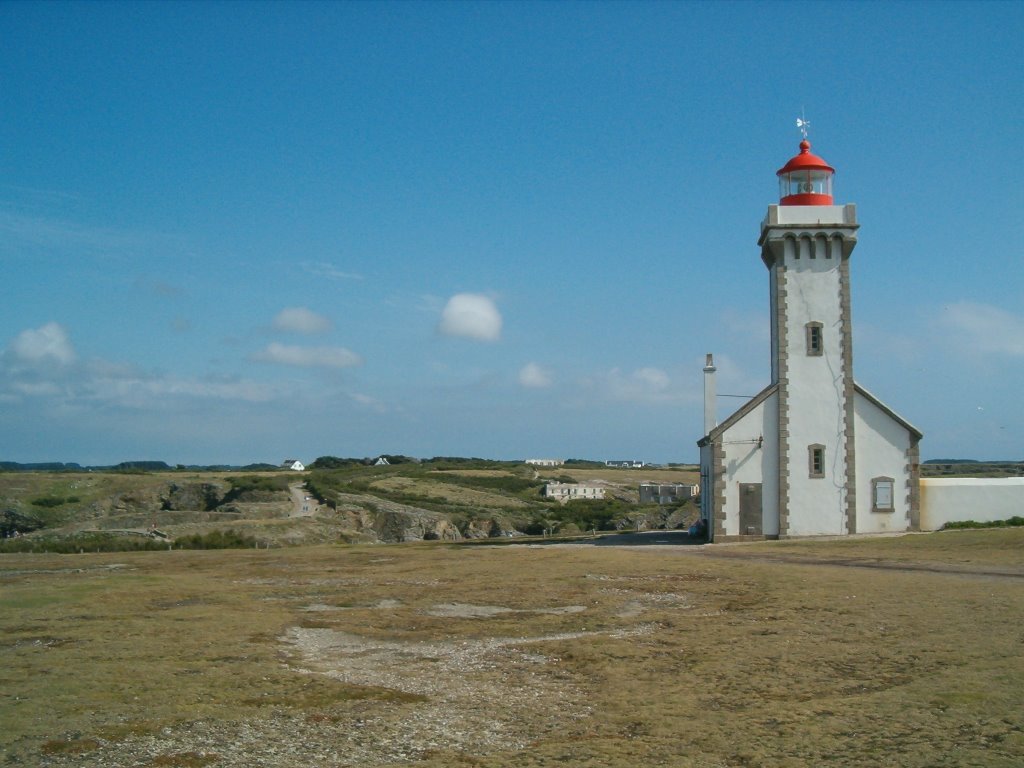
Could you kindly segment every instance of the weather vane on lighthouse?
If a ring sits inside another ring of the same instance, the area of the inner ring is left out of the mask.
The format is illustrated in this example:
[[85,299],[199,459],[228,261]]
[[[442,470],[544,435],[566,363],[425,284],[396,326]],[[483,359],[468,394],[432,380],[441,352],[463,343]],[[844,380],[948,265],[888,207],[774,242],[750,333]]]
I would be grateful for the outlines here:
[[808,136],[808,128],[810,124],[804,117],[796,118],[796,125],[801,132],[804,140],[807,140]]

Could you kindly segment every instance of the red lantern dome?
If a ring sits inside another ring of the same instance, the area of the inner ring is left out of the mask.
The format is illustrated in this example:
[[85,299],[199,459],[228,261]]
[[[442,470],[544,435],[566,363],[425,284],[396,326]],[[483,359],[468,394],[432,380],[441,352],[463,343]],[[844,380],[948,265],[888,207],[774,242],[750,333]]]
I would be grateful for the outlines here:
[[810,153],[810,144],[805,138],[800,144],[800,153],[788,161],[786,165],[777,172],[780,183],[780,205],[833,205],[832,184],[835,171],[821,158]]

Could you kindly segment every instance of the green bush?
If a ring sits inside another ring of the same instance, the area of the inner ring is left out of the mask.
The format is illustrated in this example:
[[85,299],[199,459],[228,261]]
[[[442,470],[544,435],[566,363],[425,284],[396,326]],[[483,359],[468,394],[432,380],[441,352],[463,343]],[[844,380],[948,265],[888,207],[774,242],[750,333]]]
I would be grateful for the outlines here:
[[970,529],[1006,527],[1019,527],[1024,526],[1024,517],[1018,516],[1014,516],[1006,520],[1000,520],[984,522],[970,521],[958,521],[946,522],[941,530]]
[[214,531],[204,534],[194,534],[176,539],[172,542],[141,536],[128,536],[99,532],[67,537],[25,537],[0,539],[0,553],[46,553],[69,554],[104,552],[150,551],[164,551],[168,549],[231,549],[254,548],[259,544],[255,538],[230,529],[225,531]]
[[341,468],[355,466],[360,466],[364,463],[362,459],[348,458],[341,458],[333,456],[321,456],[308,465],[307,469],[320,470],[324,470]]
[[240,500],[247,496],[255,496],[280,493],[288,491],[290,476],[271,476],[243,475],[241,476],[231,476],[227,478],[231,488],[220,503],[225,504]]
[[232,549],[255,548],[258,543],[256,539],[231,529],[223,531],[217,530],[204,534],[194,534],[174,539],[174,549]]
[[52,508],[61,506],[67,503],[74,503],[80,500],[76,497],[70,497],[66,498],[57,496],[45,496],[33,499],[29,502],[34,506],[46,508]]
[[75,554],[87,552],[155,551],[168,549],[168,544],[146,537],[126,537],[114,534],[92,533],[70,537],[20,537],[0,540],[0,553],[42,553]]

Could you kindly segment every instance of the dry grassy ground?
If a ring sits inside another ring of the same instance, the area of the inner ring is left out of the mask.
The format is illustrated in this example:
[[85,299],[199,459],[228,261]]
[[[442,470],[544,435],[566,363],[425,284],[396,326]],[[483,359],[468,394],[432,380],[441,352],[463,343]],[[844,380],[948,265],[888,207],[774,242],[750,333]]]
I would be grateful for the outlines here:
[[0,557],[0,765],[61,766],[488,766],[1018,766],[1024,763],[1024,530],[985,530],[897,538],[704,547],[474,546],[414,545],[68,556],[8,555]]
[[[375,490],[409,493],[445,502],[466,505],[476,505],[482,508],[516,508],[527,507],[526,503],[519,499],[469,488],[450,485],[425,479],[416,479],[405,477],[388,477],[370,483],[370,489]],[[495,473],[490,476],[501,476]]]
[[644,482],[669,483],[699,483],[699,469],[684,469],[680,468],[658,469],[582,468],[564,467],[556,467],[554,474],[569,476],[573,477],[577,482],[588,482],[603,481],[609,484],[621,486],[627,488],[634,488]]

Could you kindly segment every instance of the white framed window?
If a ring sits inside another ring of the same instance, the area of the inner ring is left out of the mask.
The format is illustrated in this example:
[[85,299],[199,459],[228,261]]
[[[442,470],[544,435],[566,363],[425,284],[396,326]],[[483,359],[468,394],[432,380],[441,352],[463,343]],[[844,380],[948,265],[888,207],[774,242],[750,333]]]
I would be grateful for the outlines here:
[[823,324],[817,321],[807,322],[805,327],[806,331],[806,347],[808,356],[821,356],[823,353]]
[[872,512],[894,512],[894,500],[895,482],[893,478],[889,477],[877,477],[872,479]]
[[808,447],[808,466],[810,478],[823,478],[825,474],[825,446],[820,444],[813,444]]

